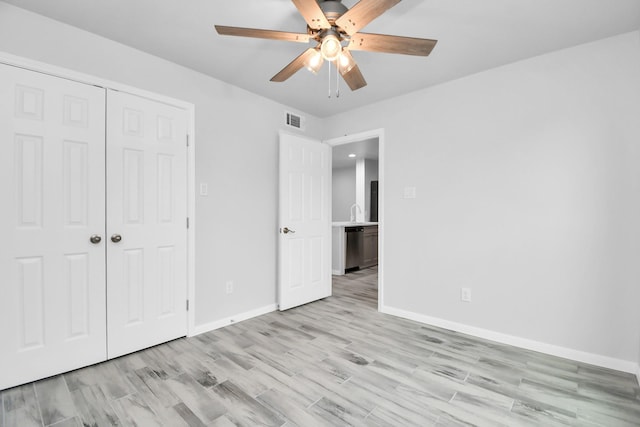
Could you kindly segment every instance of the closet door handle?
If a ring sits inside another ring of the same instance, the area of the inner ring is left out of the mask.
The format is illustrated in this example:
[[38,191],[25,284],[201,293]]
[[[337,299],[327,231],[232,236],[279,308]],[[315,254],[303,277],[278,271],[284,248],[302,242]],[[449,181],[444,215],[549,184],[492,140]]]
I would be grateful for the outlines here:
[[118,234],[115,234],[111,236],[111,241],[115,243],[117,243],[121,241],[122,240],[122,236]]
[[90,237],[90,242],[93,244],[99,244],[101,241],[101,236],[96,234],[95,234]]

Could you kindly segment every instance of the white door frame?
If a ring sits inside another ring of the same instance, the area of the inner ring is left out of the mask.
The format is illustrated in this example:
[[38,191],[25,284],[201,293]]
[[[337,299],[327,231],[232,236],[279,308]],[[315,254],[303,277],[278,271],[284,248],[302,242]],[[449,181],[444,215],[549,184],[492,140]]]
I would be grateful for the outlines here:
[[378,138],[379,144],[379,180],[378,195],[379,199],[378,214],[378,228],[379,232],[378,239],[378,311],[381,311],[384,306],[384,233],[385,229],[384,224],[384,187],[385,189],[384,166],[384,128],[377,129],[330,139],[323,142],[333,147],[336,146],[365,140],[374,138]]
[[78,82],[123,92],[167,104],[186,110],[189,116],[188,131],[187,178],[187,213],[189,220],[189,226],[187,230],[187,293],[189,302],[188,323],[186,330],[188,336],[196,335],[195,326],[195,232],[196,228],[195,209],[195,129],[195,108],[194,104],[101,78],[68,69],[21,57],[0,51],[0,63],[14,66]]

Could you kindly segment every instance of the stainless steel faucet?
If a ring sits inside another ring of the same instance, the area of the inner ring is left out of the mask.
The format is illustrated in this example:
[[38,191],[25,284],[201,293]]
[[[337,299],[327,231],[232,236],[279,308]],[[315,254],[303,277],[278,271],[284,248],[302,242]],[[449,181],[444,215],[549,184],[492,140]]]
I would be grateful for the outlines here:
[[354,208],[358,208],[357,209],[361,214],[362,212],[362,211],[360,207],[357,203],[355,203],[351,206],[350,211],[350,222],[355,222],[356,216],[356,214]]

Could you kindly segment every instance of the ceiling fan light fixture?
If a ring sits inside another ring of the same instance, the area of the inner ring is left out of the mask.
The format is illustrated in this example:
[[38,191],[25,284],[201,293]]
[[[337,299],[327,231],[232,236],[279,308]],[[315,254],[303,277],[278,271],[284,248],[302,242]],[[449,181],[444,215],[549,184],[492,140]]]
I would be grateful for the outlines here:
[[322,55],[319,50],[316,49],[315,53],[305,62],[305,66],[308,70],[314,74],[318,73],[322,67],[324,60]]
[[320,50],[322,55],[325,60],[330,61],[335,61],[339,57],[342,50],[342,46],[338,37],[334,34],[330,32],[323,37]]

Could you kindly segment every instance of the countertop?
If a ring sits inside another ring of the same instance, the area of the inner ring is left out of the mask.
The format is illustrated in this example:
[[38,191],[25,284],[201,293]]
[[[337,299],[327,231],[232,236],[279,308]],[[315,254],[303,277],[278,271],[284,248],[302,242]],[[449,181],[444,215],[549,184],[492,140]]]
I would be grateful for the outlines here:
[[343,221],[341,222],[333,222],[332,225],[334,227],[358,226],[371,226],[378,225],[378,222],[357,222]]

